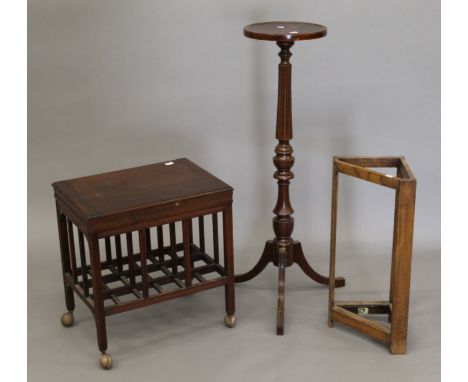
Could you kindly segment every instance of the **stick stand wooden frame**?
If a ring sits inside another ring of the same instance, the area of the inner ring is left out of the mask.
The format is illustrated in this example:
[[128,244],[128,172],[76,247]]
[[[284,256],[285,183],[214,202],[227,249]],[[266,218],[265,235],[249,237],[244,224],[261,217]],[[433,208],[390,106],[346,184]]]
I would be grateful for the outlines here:
[[[333,157],[332,207],[330,255],[329,292],[329,314],[328,323],[331,328],[334,321],[340,322],[388,345],[391,354],[405,354],[406,352],[412,249],[416,186],[416,180],[404,157],[381,157],[377,158],[363,157]],[[337,216],[338,179],[339,172],[347,175],[396,190],[393,243],[389,301],[335,301],[334,291],[335,286],[336,238]],[[390,324],[390,329],[363,316],[369,314],[387,314]],[[390,176],[370,169],[367,167],[397,167],[397,177]]]
[[[250,38],[262,40],[276,41],[280,49],[279,56],[281,60],[278,69],[278,95],[276,137],[279,142],[275,149],[274,165],[277,169],[274,176],[278,183],[278,198],[274,210],[273,227],[276,238],[267,241],[262,255],[256,265],[249,272],[235,276],[235,282],[244,282],[250,280],[256,276],[271,262],[279,268],[279,274],[277,320],[277,334],[282,335],[284,331],[285,277],[285,268],[297,263],[305,274],[318,283],[327,285],[329,280],[315,271],[306,260],[300,241],[294,241],[291,235],[294,227],[293,210],[289,196],[289,184],[294,175],[291,169],[294,163],[293,149],[289,142],[293,138],[292,125],[291,79],[291,65],[289,60],[292,55],[290,49],[294,44],[294,40],[304,40],[320,38],[326,35],[326,27],[317,24],[293,22],[278,22],[255,23],[244,28],[244,35]],[[336,287],[341,287],[345,285],[345,279],[336,277],[335,282]]]

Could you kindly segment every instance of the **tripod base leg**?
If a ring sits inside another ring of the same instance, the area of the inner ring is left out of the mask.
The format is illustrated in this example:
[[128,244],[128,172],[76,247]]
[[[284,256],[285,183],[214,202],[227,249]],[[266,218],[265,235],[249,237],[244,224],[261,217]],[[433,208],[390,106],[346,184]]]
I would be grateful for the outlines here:
[[279,283],[278,286],[278,295],[277,318],[277,335],[284,335],[284,322],[285,300],[285,262],[284,255],[279,255],[278,272]]
[[[265,245],[264,250],[257,264],[249,272],[235,276],[235,282],[238,283],[251,280],[263,271],[267,265],[271,262],[278,266],[278,294],[277,317],[277,335],[284,335],[285,292],[285,268],[291,264],[286,265],[286,261],[285,254],[280,254],[276,255],[277,248],[277,244],[275,240],[268,240]],[[295,241],[292,247],[293,252],[292,257],[294,263],[298,264],[304,273],[319,284],[328,285],[329,278],[319,274],[310,266],[305,257],[303,252],[301,242]],[[335,287],[345,287],[345,280],[342,276],[335,278]],[[289,254],[287,259],[290,259]]]
[[276,248],[275,242],[272,240],[268,240],[265,245],[264,250],[259,260],[255,266],[248,272],[240,275],[235,275],[235,282],[237,283],[249,281],[261,273],[268,264],[268,263],[273,262],[275,252]]
[[[329,284],[329,278],[319,274],[310,266],[305,257],[303,252],[301,243],[297,240],[294,244],[294,262],[299,265],[299,266],[305,274],[315,281],[320,284],[327,285]],[[345,287],[345,279],[342,277],[335,277],[335,287]]]

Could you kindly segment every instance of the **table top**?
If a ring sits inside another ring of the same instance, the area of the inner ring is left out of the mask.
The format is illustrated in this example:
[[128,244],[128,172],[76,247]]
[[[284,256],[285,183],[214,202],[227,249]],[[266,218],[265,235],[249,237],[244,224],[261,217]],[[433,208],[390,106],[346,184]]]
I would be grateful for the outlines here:
[[284,21],[273,21],[269,22],[256,23],[249,25],[244,28],[244,35],[250,38],[262,40],[277,41],[290,41],[316,39],[323,37],[327,34],[327,28],[322,25],[304,22]]
[[204,196],[209,196],[219,192],[232,191],[231,187],[195,164],[186,158],[176,159],[176,160],[111,172],[56,182],[52,185],[57,196],[71,207],[78,214],[83,218],[87,219],[103,217],[122,212],[126,212],[147,207]]

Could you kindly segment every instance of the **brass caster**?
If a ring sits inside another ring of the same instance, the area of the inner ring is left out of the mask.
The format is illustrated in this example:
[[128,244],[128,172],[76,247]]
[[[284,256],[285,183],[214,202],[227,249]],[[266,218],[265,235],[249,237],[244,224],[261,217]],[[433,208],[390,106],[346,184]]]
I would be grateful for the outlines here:
[[112,368],[112,359],[111,355],[103,352],[99,359],[99,363],[102,369],[109,370]]
[[226,314],[224,318],[224,322],[227,327],[232,328],[235,326],[236,322],[236,318],[234,314],[230,315]]
[[74,320],[73,312],[70,311],[65,313],[61,316],[61,322],[64,327],[69,327],[73,326]]

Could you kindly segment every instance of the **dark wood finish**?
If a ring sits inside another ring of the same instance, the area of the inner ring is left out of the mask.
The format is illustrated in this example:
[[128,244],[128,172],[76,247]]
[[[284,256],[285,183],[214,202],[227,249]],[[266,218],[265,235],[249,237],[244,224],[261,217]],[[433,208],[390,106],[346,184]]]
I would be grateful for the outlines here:
[[212,215],[213,237],[213,249],[214,261],[219,264],[219,247],[218,226],[218,221],[217,214],[215,213],[213,214]]
[[120,212],[138,211],[154,205],[167,204],[171,202],[181,201],[211,194],[218,194],[224,191],[231,192],[232,188],[228,185],[185,158],[166,162],[153,164],[122,170],[63,181],[55,182],[53,186],[57,196],[65,196],[68,203],[72,209],[79,213],[82,219],[92,220],[98,218],[113,216]]
[[146,247],[148,251],[151,251],[152,247],[151,236],[151,232],[150,228],[145,228],[145,235]]
[[143,293],[143,298],[148,298],[149,296],[148,271],[147,266],[147,252],[151,249],[147,247],[148,242],[147,239],[147,230],[145,229],[139,231],[140,258],[140,263],[142,279]]
[[205,250],[205,241],[204,222],[204,218],[205,217],[201,216],[198,218],[199,224],[199,246],[202,252],[206,251]]
[[66,306],[68,311],[73,312],[75,305],[73,290],[67,283],[65,277],[66,274],[71,274],[70,256],[69,249],[68,237],[67,228],[67,219],[65,215],[61,213],[57,204],[57,208],[56,210],[57,214],[58,228],[61,257],[62,271],[64,279],[64,287]]
[[162,302],[192,294],[204,291],[225,285],[226,283],[224,279],[216,279],[204,284],[199,284],[190,286],[183,289],[178,289],[173,292],[169,293],[161,293],[160,295],[148,297],[147,299],[141,299],[131,303],[125,303],[117,305],[112,306],[106,309],[106,315],[112,315],[128,311]]
[[257,23],[249,25],[244,28],[244,35],[247,37],[260,40],[277,41],[291,41],[315,39],[323,37],[327,34],[327,28],[322,25],[304,22],[286,21],[273,21],[267,22]]
[[70,255],[72,276],[75,283],[79,282],[78,281],[77,266],[76,257],[75,244],[74,237],[73,226],[72,222],[67,219],[68,238]]
[[110,237],[106,237],[105,240],[105,247],[106,259],[109,263],[112,260],[111,255],[112,251],[111,250],[111,239]]
[[162,261],[164,260],[164,256],[162,252],[162,251],[164,247],[164,242],[163,231],[162,226],[158,226],[157,229],[157,241],[158,249],[160,252],[160,261]]
[[280,255],[278,267],[279,270],[278,275],[278,291],[277,314],[277,335],[284,335],[284,320],[285,298],[285,257]]
[[191,270],[192,266],[192,262],[190,250],[190,233],[189,231],[190,227],[188,221],[184,219],[183,224],[183,232],[184,254],[184,262],[185,282],[185,286],[189,288],[192,284],[192,275]]
[[123,268],[122,257],[121,238],[120,235],[116,235],[114,238],[116,251],[117,265],[119,272],[122,272]]
[[151,227],[177,220],[182,220],[182,216],[190,215],[192,217],[203,215],[209,209],[217,210],[218,205],[231,203],[233,189],[228,185],[185,158],[171,161],[173,165],[167,165],[167,162],[144,166],[53,183],[56,198],[59,202],[61,210],[86,234],[98,232],[100,238],[123,232],[120,227],[124,226],[133,231],[147,227]]
[[[74,291],[94,313],[99,350],[104,353],[107,349],[106,316],[112,315],[225,285],[226,315],[235,315],[232,221],[232,188],[185,158],[174,161],[54,183],[66,305],[71,313],[74,309]],[[211,216],[213,220],[214,259],[206,253],[204,216]],[[218,213],[223,213],[224,267],[219,264]],[[199,247],[193,243],[192,218],[197,218],[199,223]],[[76,264],[73,229],[77,226],[80,264]],[[182,222],[183,232],[182,241],[177,242],[175,222]],[[105,260],[100,259],[99,240],[104,240]],[[139,253],[134,252],[133,233],[138,234]],[[153,227],[156,231],[157,242],[152,245],[150,235]],[[169,237],[164,238],[163,227],[167,223],[169,230]],[[90,265],[86,258],[85,239],[88,243]],[[122,248],[121,235],[125,235],[126,250]],[[114,251],[111,245],[111,237],[115,243]]]
[[[274,209],[273,227],[275,238],[266,242],[264,251],[256,265],[249,272],[235,276],[235,282],[245,282],[255,277],[271,262],[278,267],[278,277],[279,281],[278,294],[277,327],[277,334],[282,335],[284,331],[285,277],[285,268],[296,263],[312,279],[321,284],[327,285],[329,280],[326,276],[322,276],[311,267],[305,257],[300,242],[293,239],[291,235],[294,227],[293,208],[290,201],[289,190],[290,181],[295,177],[291,169],[294,163],[293,149],[289,142],[293,138],[292,119],[291,82],[291,70],[290,58],[292,54],[290,50],[296,40],[305,40],[319,38],[326,35],[326,27],[317,24],[283,21],[276,21],[249,25],[244,28],[244,35],[254,39],[276,41],[280,50],[279,54],[280,60],[278,68],[278,95],[276,129],[275,137],[279,141],[275,148],[275,155],[273,162],[277,170],[273,175],[278,185],[278,195],[276,205]],[[342,287],[345,283],[344,278],[336,278],[335,282],[337,287]]]
[[[172,273],[177,273],[177,259],[176,240],[176,236],[175,223],[170,223],[169,228],[170,226],[170,236],[171,254],[172,264]],[[162,256],[160,256],[160,261],[164,261],[164,256],[162,251]]]
[[232,210],[232,206],[229,204],[223,212],[223,232],[224,242],[223,240],[224,248],[224,264],[227,276],[228,281],[225,285],[225,293],[226,313],[229,315],[233,315],[235,312],[234,273],[233,248],[233,231]]
[[[330,253],[329,294],[329,313],[328,324],[332,328],[334,320],[351,327],[387,344],[391,354],[405,354],[407,346],[407,334],[411,269],[412,245],[416,189],[416,180],[404,157],[333,157],[332,205]],[[343,302],[334,300],[336,251],[337,209],[339,172],[341,173],[376,184],[396,190],[393,243],[389,301],[381,301],[377,302],[365,301]],[[360,314],[387,314],[390,324],[389,329],[364,317]],[[367,167],[397,167],[397,175],[395,176],[368,169]]]
[[80,256],[81,268],[81,272],[84,288],[84,292],[87,297],[89,296],[88,275],[86,269],[87,271],[87,266],[85,249],[84,242],[84,236],[82,232],[78,230],[79,248]]
[[107,349],[107,338],[106,325],[104,311],[103,285],[101,279],[101,263],[99,253],[98,237],[94,234],[88,237],[88,241],[91,264],[93,295],[93,308],[97,331],[98,345],[100,351],[104,353]]
[[129,269],[129,273],[130,285],[133,286],[135,285],[135,265],[134,260],[133,239],[132,235],[133,236],[131,232],[127,233],[126,234],[127,250]]

